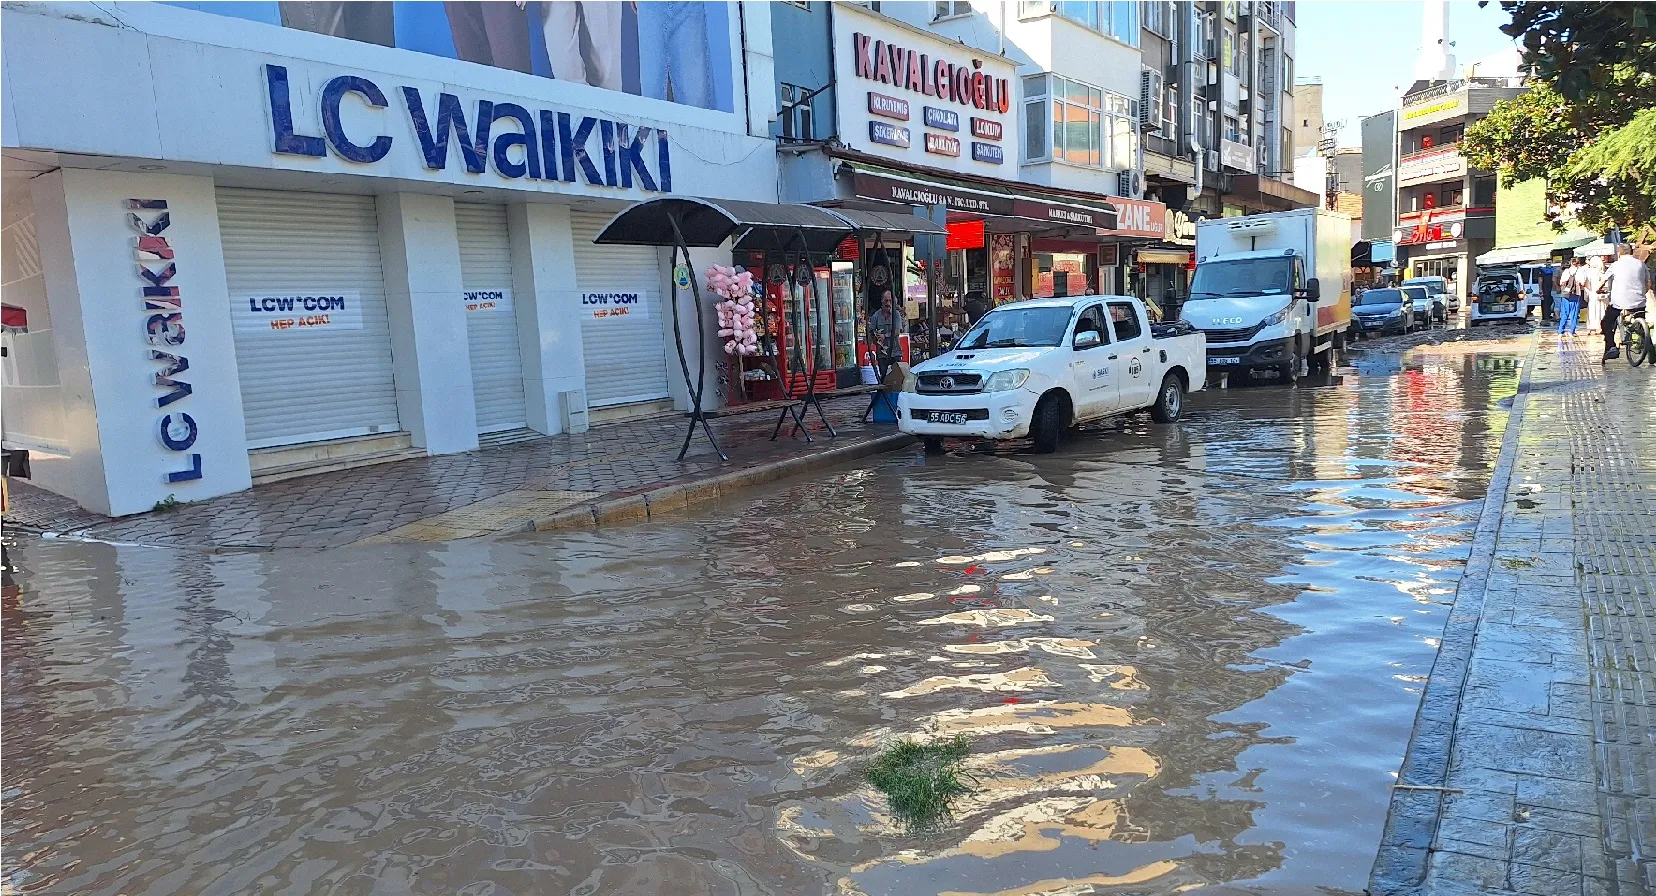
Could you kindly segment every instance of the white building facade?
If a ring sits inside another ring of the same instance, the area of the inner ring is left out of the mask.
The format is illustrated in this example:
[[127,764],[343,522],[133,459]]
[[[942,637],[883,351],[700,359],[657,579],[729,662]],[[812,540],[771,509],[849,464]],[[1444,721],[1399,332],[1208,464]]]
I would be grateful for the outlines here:
[[[229,16],[166,3],[38,3],[3,11],[4,299],[6,306],[5,445],[30,450],[33,481],[101,513],[120,515],[242,490],[254,482],[368,456],[467,451],[500,434],[581,431],[591,422],[687,406],[669,303],[690,301],[673,288],[667,249],[595,246],[592,239],[615,212],[635,201],[672,194],[771,201],[778,195],[771,91],[745,88],[771,79],[769,10],[765,3],[605,4],[616,20],[586,16],[573,55],[546,4],[245,3]],[[688,346],[690,369],[712,337],[706,320],[702,342]]]

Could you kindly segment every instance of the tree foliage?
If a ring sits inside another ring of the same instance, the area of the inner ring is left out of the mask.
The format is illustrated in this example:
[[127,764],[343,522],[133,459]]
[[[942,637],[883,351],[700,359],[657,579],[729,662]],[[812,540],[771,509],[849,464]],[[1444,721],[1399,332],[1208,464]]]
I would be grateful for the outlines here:
[[1512,180],[1546,177],[1550,205],[1569,209],[1576,221],[1593,229],[1649,227],[1656,198],[1656,31],[1656,2],[1502,2],[1501,7],[1513,20],[1501,30],[1520,41],[1523,61],[1533,88],[1522,96],[1497,104],[1487,117],[1468,128],[1461,149],[1472,166],[1493,169]]

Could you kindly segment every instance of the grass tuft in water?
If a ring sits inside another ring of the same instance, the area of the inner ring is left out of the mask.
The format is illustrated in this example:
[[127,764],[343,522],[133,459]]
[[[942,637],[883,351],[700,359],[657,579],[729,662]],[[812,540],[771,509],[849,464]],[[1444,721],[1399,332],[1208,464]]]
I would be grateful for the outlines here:
[[951,738],[923,744],[905,740],[897,743],[880,754],[867,770],[868,781],[886,795],[894,818],[912,834],[927,834],[939,830],[952,815],[952,806],[957,799],[975,791],[960,768],[971,749],[964,735]]

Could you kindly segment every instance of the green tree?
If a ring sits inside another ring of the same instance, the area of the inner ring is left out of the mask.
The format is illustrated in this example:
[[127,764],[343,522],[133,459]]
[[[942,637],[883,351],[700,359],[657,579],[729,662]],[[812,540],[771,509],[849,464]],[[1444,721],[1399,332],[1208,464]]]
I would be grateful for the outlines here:
[[1656,140],[1652,140],[1656,106],[1656,2],[1503,2],[1500,7],[1513,18],[1502,30],[1517,39],[1533,88],[1522,96],[1498,104],[1486,118],[1468,128],[1461,148],[1471,165],[1496,170],[1509,179],[1547,178],[1549,204],[1570,209],[1578,222],[1601,231],[1613,224],[1628,228],[1650,228],[1656,195]]

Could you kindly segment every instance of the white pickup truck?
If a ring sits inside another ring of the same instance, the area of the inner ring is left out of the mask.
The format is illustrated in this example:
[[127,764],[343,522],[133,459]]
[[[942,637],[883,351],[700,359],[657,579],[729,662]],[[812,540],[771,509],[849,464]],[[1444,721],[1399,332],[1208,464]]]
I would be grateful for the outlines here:
[[986,314],[947,353],[914,367],[910,390],[898,395],[900,431],[924,438],[928,450],[936,451],[946,437],[1000,440],[1033,437],[1036,452],[1052,452],[1063,430],[1084,422],[1148,409],[1156,422],[1169,423],[1179,419],[1185,393],[1205,386],[1206,354],[1204,335],[1184,324],[1152,325],[1142,302],[1131,296],[1085,296],[1031,300],[1003,305]]

